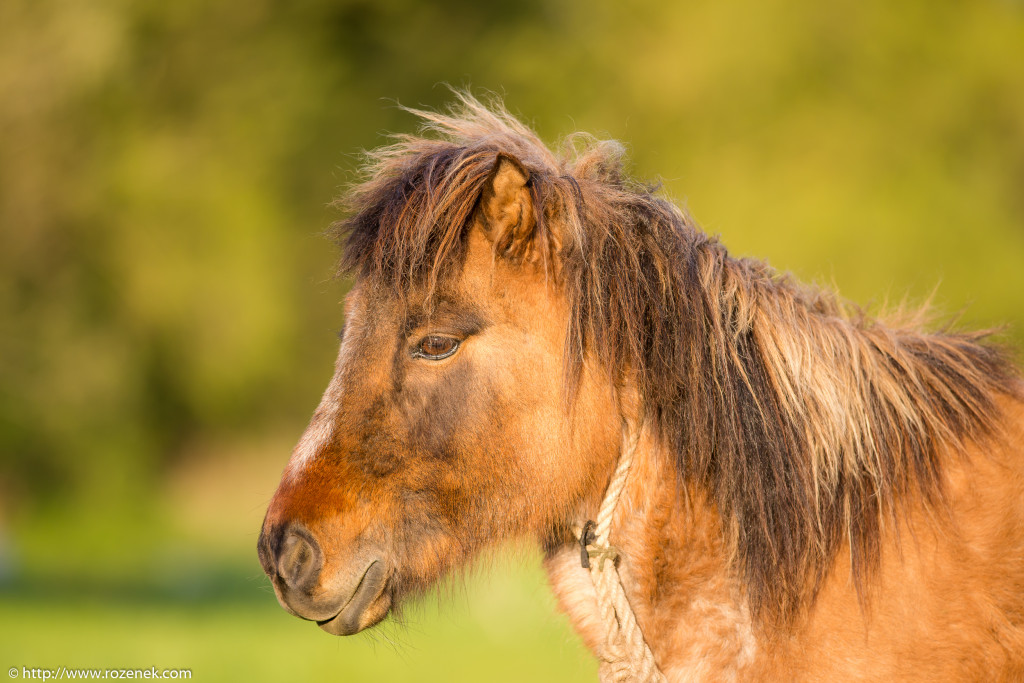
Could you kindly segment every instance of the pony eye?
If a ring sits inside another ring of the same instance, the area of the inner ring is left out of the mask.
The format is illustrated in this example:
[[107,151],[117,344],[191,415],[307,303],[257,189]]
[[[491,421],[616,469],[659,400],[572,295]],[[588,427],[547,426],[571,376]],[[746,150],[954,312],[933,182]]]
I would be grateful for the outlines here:
[[415,357],[423,358],[429,360],[439,360],[451,356],[458,349],[460,342],[454,338],[436,335],[431,335],[422,339],[416,346],[413,353]]

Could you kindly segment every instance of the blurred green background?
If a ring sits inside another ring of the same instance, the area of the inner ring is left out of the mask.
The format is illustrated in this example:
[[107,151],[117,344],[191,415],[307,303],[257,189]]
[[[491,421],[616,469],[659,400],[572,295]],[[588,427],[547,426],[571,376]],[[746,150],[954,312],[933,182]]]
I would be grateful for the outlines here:
[[393,103],[439,107],[453,99],[441,82],[495,93],[550,141],[578,129],[618,138],[629,145],[636,175],[656,181],[739,254],[755,255],[867,305],[934,294],[938,311],[963,314],[964,325],[1007,325],[1006,338],[1019,348],[1024,340],[1024,4],[1008,0],[959,2],[811,1],[642,2],[527,0],[517,3],[321,0],[179,0],[172,2],[2,0],[0,9],[0,666],[192,667],[194,680],[593,680],[597,669],[554,606],[533,548],[506,552],[411,612],[407,623],[344,640],[330,636],[280,610],[254,556],[259,523],[286,460],[330,376],[345,283],[332,280],[334,249],[319,233],[337,216],[326,205],[352,178],[359,153],[417,125]]

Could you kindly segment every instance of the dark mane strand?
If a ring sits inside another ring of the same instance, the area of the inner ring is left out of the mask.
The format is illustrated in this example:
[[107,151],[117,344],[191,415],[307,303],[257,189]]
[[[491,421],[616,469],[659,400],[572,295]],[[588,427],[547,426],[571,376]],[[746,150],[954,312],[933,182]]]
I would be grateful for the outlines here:
[[[570,396],[588,355],[607,366],[613,377],[633,382],[662,440],[675,453],[679,474],[707,490],[717,504],[755,615],[787,622],[811,602],[841,548],[848,542],[858,591],[879,561],[881,529],[898,521],[901,501],[917,500],[941,512],[943,443],[961,451],[966,442],[988,439],[997,427],[998,396],[1022,394],[1018,377],[1004,350],[984,342],[989,333],[925,332],[925,311],[879,323],[825,290],[802,286],[758,261],[734,258],[676,207],[623,174],[621,145],[576,134],[557,157],[527,128],[498,106],[488,108],[463,93],[451,114],[416,112],[426,123],[423,136],[407,136],[370,156],[365,181],[349,194],[349,217],[335,227],[344,249],[342,268],[403,292],[415,284],[433,288],[440,279],[459,272],[467,224],[498,153],[514,156],[529,173],[537,219],[531,242],[572,306],[565,365]],[[498,244],[503,255],[521,258],[523,245]]]

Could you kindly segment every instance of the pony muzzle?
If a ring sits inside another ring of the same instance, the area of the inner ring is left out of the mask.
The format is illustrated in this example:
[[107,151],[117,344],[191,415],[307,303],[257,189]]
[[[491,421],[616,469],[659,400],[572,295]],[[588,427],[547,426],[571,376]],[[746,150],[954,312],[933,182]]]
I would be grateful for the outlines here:
[[264,571],[271,579],[279,602],[286,611],[300,618],[316,622],[325,631],[337,635],[351,635],[377,623],[387,615],[392,603],[391,597],[387,590],[389,575],[386,563],[378,558],[362,558],[362,562],[352,562],[362,570],[333,572],[325,571],[324,554],[316,537],[300,524],[295,522],[276,529],[264,529],[258,543],[258,554]]

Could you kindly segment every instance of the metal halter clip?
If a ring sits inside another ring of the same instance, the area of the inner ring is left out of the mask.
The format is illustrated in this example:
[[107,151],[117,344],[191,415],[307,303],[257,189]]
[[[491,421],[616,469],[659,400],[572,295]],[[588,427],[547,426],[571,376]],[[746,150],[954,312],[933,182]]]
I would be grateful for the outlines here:
[[596,525],[592,520],[588,520],[585,524],[579,538],[581,550],[581,564],[584,569],[590,569],[590,559],[588,546],[596,540],[594,529]]

